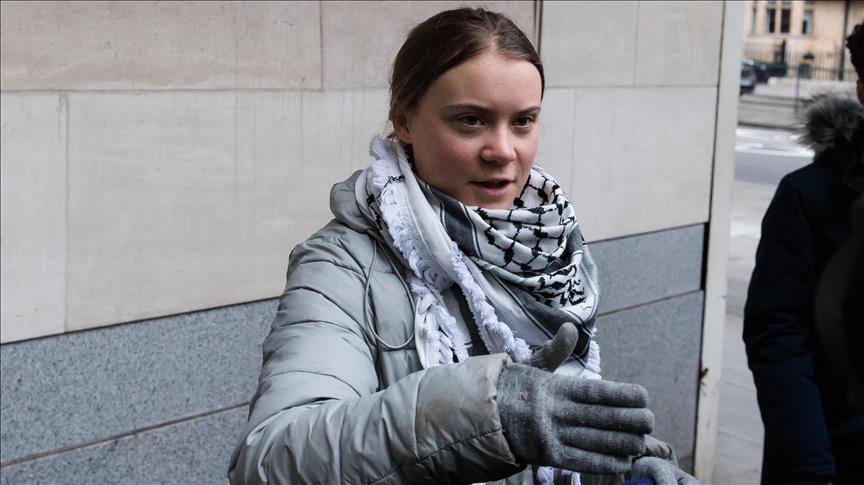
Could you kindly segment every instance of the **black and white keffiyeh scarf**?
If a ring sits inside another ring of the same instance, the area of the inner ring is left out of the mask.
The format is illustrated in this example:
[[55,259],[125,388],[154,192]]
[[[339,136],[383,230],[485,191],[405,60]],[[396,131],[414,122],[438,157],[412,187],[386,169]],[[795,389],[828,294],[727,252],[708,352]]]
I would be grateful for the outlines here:
[[410,285],[415,301],[415,324],[417,348],[424,368],[467,359],[463,336],[444,303],[442,292],[456,283],[465,296],[483,342],[490,353],[506,352],[516,361],[526,360],[535,349],[553,336],[564,322],[573,322],[581,334],[573,357],[583,368],[582,377],[599,378],[599,350],[592,339],[599,295],[596,268],[581,235],[573,207],[553,178],[537,166],[532,168],[528,182],[510,209],[496,210],[467,206],[426,184],[414,175],[402,145],[394,140],[374,137],[369,152],[376,159],[356,180],[355,197],[365,216],[376,224],[383,238],[411,269]]

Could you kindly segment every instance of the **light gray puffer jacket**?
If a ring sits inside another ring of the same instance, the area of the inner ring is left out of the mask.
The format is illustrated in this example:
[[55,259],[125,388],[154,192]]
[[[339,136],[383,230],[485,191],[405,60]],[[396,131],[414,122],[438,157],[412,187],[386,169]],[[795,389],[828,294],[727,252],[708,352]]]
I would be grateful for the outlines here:
[[[390,483],[468,483],[507,478],[505,483],[533,483],[531,471],[516,461],[503,434],[496,403],[496,384],[501,370],[510,360],[504,353],[471,357],[462,363],[423,369],[413,342],[402,350],[388,350],[379,340],[394,347],[411,339],[414,329],[414,315],[403,266],[381,241],[377,242],[372,225],[361,215],[354,197],[355,175],[331,190],[331,208],[336,219],[294,249],[290,258],[286,286],[270,333],[263,345],[264,360],[257,391],[250,405],[249,423],[231,461],[228,475],[232,484],[261,483],[381,484]],[[364,320],[364,296],[368,282],[368,313]],[[374,244],[378,255],[370,274]],[[456,313],[455,318],[470,318]]]

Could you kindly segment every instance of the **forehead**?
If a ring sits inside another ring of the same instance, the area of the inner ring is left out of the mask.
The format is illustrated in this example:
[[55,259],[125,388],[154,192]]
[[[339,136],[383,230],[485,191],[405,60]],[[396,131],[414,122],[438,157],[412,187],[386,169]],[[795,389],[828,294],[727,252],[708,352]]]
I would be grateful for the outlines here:
[[433,108],[437,106],[451,104],[478,104],[496,109],[519,111],[531,106],[539,106],[542,94],[542,84],[539,72],[536,67],[527,61],[508,58],[496,52],[485,52],[449,70],[434,81],[421,101],[421,105],[426,104]]

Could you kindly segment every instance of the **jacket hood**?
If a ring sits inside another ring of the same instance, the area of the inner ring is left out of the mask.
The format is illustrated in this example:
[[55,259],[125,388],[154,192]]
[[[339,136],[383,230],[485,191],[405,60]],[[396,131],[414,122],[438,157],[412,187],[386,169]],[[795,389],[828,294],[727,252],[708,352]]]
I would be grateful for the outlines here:
[[330,208],[333,215],[336,220],[348,226],[352,229],[362,233],[366,233],[370,230],[375,230],[372,223],[365,217],[358,206],[355,196],[355,187],[358,178],[362,172],[356,170],[349,178],[341,182],[334,184],[330,192]]
[[864,107],[855,97],[835,94],[816,95],[809,104],[804,114],[805,130],[802,141],[810,146],[818,153],[831,149],[841,144],[850,144],[854,142],[856,132],[860,132],[864,126]]
[[825,94],[815,96],[809,104],[804,114],[804,133],[800,139],[814,150],[816,163],[829,163],[849,186],[858,191],[864,191],[864,107],[855,97],[839,94]]

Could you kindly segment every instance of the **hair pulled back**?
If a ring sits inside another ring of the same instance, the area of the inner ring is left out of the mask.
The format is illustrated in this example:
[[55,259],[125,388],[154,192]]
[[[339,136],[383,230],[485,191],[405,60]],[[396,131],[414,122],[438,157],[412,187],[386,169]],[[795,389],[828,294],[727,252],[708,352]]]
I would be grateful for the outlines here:
[[437,78],[449,70],[484,52],[495,51],[511,59],[527,61],[536,67],[541,77],[541,97],[546,85],[540,57],[527,37],[506,15],[477,8],[461,8],[440,12],[414,27],[410,32],[395,58],[390,81],[390,93],[389,120],[395,125],[399,117],[415,108],[423,95]]

